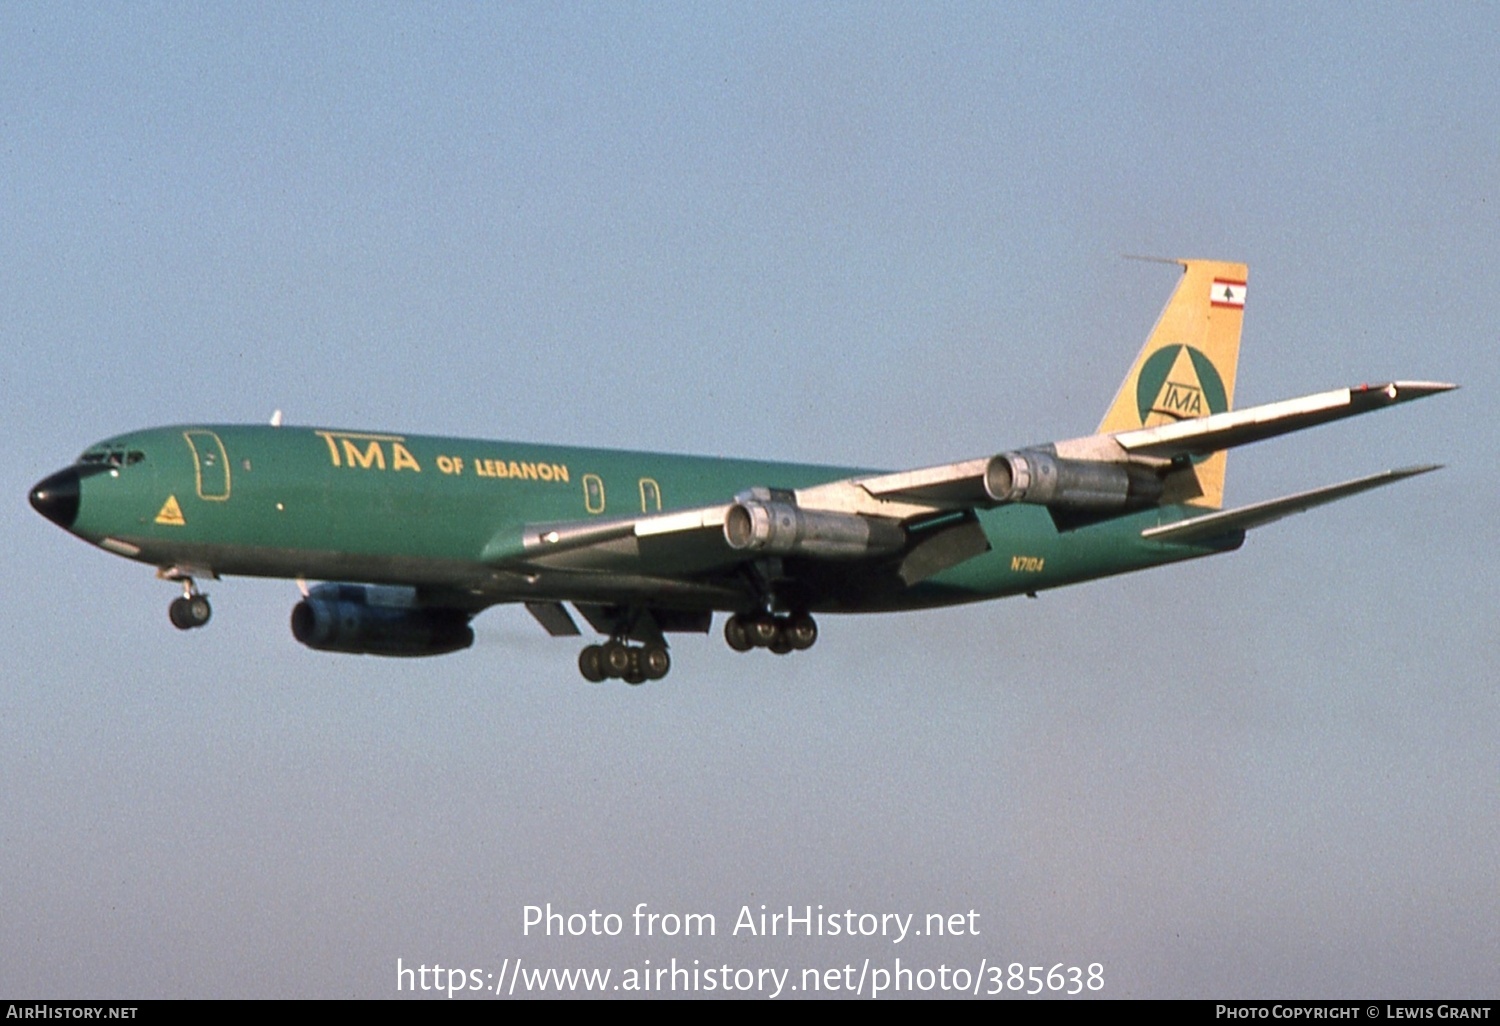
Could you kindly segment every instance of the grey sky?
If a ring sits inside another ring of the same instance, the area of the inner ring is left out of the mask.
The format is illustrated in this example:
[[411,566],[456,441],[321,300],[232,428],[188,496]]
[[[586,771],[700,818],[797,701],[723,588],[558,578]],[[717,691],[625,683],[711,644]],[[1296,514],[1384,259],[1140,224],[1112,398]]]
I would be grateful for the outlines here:
[[[672,958],[747,967],[1103,963],[1106,996],[1491,996],[1500,976],[1500,645],[1497,641],[1496,266],[1500,256],[1500,18],[1490,6],[1203,5],[287,6],[5,4],[0,10],[0,470],[8,551],[0,732],[0,994],[50,996],[393,996],[396,960],[498,971],[501,960],[624,968]],[[909,616],[825,619],[818,648],[795,658],[732,654],[717,635],[678,642],[672,678],[644,689],[582,684],[572,643],[549,639],[520,609],[485,613],[474,649],[441,659],[391,662],[307,652],[288,635],[289,583],[219,581],[212,627],[182,636],[165,619],[172,592],[145,568],[90,550],[32,513],[24,492],[95,439],[137,426],[286,416],[292,422],[893,467],[961,458],[1092,430],[1176,278],[1123,252],[1242,260],[1252,268],[1237,399],[1241,405],[1393,376],[1459,381],[1464,391],[1231,455],[1227,500],[1246,503],[1394,466],[1439,460],[1447,470],[1256,531],[1238,554],[1013,601]],[[978,938],[732,938],[736,912],[763,904],[869,912],[981,912]],[[523,905],[715,913],[720,935],[696,941],[522,938]]]

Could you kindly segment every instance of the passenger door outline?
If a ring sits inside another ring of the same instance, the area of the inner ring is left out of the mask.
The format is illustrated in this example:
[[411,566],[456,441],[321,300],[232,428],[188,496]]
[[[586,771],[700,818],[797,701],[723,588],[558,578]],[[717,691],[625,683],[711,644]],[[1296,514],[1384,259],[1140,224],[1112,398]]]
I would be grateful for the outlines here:
[[226,501],[230,496],[232,483],[229,461],[224,445],[216,433],[205,429],[195,429],[182,432],[193,453],[196,478],[196,491],[199,498],[206,501]]

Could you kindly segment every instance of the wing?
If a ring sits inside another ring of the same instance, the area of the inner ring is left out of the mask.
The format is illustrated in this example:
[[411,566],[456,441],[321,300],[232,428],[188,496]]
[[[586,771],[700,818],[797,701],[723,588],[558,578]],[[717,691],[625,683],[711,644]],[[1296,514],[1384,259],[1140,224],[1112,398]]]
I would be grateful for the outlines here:
[[[662,596],[720,603],[747,592],[744,578],[757,562],[770,557],[796,561],[804,574],[837,565],[845,576],[878,564],[886,578],[908,587],[990,549],[977,512],[1018,502],[1048,507],[1060,530],[1157,506],[1173,505],[1195,497],[1178,486],[1191,477],[1194,458],[1446,391],[1456,386],[1442,383],[1400,381],[1374,386],[1366,385],[1152,427],[1111,432],[951,463],[892,473],[855,476],[792,491],[753,486],[720,503],[648,515],[525,525],[498,533],[484,549],[483,562],[501,572],[570,581],[552,594],[539,587],[539,599],[578,600],[607,602],[613,592]],[[1436,468],[1422,467],[1384,473],[1227,512],[1217,512],[1147,529],[1142,536],[1164,542],[1184,543],[1241,530]],[[577,628],[540,600],[532,611],[549,631],[566,634]]]
[[962,508],[988,508],[1012,502],[1035,502],[1057,509],[1103,512],[1124,511],[1178,499],[1167,488],[1174,469],[1186,466],[1194,458],[1454,389],[1447,383],[1400,381],[1340,389],[1227,413],[1189,419],[1161,426],[1098,434],[982,458],[838,482],[797,493],[800,501],[817,507],[906,520]]

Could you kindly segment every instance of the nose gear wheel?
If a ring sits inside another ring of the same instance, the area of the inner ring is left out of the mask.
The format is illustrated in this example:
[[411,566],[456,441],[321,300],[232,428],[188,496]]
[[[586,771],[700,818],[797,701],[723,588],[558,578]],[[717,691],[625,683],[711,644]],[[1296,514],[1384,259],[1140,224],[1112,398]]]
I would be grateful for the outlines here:
[[169,604],[169,621],[180,630],[187,630],[201,628],[209,622],[212,612],[208,597],[199,592],[191,577],[183,580],[184,595]]

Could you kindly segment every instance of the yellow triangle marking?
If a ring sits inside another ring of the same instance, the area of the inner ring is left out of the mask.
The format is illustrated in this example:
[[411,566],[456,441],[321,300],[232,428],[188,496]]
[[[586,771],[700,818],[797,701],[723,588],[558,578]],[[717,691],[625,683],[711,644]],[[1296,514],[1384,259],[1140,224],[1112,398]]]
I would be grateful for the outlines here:
[[175,495],[170,495],[155,517],[155,523],[174,526],[185,526],[185,521],[181,509]]

